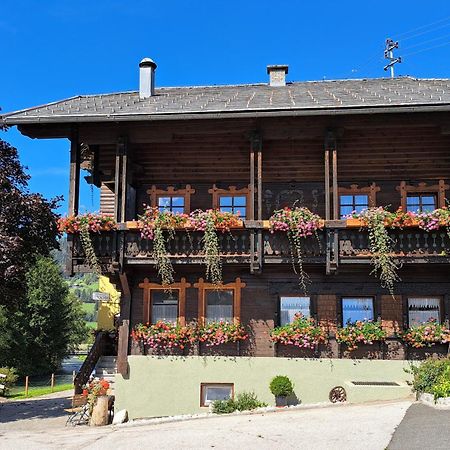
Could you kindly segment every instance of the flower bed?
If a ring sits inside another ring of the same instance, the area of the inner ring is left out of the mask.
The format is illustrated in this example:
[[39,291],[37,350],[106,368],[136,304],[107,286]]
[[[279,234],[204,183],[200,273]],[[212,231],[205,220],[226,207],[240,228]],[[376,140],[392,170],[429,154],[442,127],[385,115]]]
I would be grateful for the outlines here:
[[323,228],[324,222],[319,216],[311,212],[308,208],[302,207],[296,207],[292,209],[287,207],[280,210],[274,211],[273,215],[270,217],[269,222],[271,232],[280,231],[287,233],[291,248],[292,256],[292,265],[295,273],[299,275],[299,283],[303,291],[305,292],[310,281],[308,276],[303,269],[303,262],[302,239],[315,235],[317,236],[317,231]]
[[400,338],[409,346],[413,348],[419,348],[430,347],[439,344],[445,344],[450,343],[450,329],[434,321],[430,321],[420,325],[412,326],[402,333],[399,333]]
[[270,336],[271,341],[286,346],[293,346],[306,349],[315,349],[320,344],[326,342],[326,335],[325,330],[321,327],[317,326],[314,319],[306,317],[297,313],[292,323],[277,327],[271,331]]
[[380,322],[366,321],[358,321],[354,324],[350,324],[337,330],[336,337],[337,342],[346,345],[349,352],[357,349],[359,345],[364,344],[371,345],[376,342],[384,342],[387,336],[387,332],[382,329]]

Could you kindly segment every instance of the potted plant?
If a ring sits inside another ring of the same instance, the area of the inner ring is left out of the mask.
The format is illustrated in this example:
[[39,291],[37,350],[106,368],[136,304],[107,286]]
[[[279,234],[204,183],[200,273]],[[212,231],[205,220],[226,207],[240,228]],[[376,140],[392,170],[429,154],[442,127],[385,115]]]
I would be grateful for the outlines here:
[[286,376],[279,375],[274,377],[271,381],[269,386],[271,392],[275,397],[275,402],[277,407],[283,407],[287,406],[287,398],[293,394],[294,390],[294,386],[290,379]]

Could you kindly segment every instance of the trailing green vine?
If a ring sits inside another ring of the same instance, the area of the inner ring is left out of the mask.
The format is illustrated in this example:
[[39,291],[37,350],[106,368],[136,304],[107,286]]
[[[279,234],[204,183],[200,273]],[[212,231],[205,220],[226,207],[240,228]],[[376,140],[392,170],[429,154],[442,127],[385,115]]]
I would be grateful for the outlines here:
[[85,256],[86,261],[88,265],[97,275],[101,275],[101,267],[97,258],[93,244],[88,224],[83,224],[80,228],[80,239]]
[[394,295],[394,286],[395,282],[400,281],[400,277],[398,276],[397,272],[400,267],[400,263],[394,258],[393,246],[394,242],[388,233],[386,222],[390,222],[392,214],[382,207],[372,207],[352,216],[361,220],[368,228],[369,242],[372,263],[374,267],[371,273],[379,277],[382,287],[385,287],[391,295]]

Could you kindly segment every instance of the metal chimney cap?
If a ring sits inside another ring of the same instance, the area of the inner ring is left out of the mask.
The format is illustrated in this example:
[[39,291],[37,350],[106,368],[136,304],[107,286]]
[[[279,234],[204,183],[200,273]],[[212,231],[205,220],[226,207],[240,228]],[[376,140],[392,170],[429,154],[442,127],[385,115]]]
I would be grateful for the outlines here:
[[267,74],[270,74],[271,71],[275,70],[279,71],[284,70],[285,74],[289,73],[288,72],[288,65],[268,65],[267,68]]
[[145,57],[147,58],[143,58],[139,64],[139,67],[151,67],[154,69],[158,68],[157,67],[157,65],[152,59]]

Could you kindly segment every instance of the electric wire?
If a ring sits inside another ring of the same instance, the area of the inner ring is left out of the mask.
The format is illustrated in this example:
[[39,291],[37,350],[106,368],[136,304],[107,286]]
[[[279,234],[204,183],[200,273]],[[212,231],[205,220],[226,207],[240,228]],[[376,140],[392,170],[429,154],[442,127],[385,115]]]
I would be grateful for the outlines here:
[[[394,40],[408,40],[413,38],[414,37],[425,33],[425,32],[416,34],[412,36],[408,36],[408,35],[417,31],[425,29],[433,26],[450,20],[450,16],[447,17],[439,20],[426,25],[424,25],[420,26],[396,36]],[[442,28],[444,26],[440,26],[440,27],[429,29],[426,33]],[[448,25],[443,25],[446,26]],[[407,36],[406,38],[404,37]]]
[[413,48],[419,47],[426,44],[440,40],[450,36],[450,32],[449,34],[443,35],[443,36],[428,40],[422,42],[411,46],[409,46],[402,48],[402,51],[408,51]]
[[433,49],[445,46],[450,44],[450,41],[446,41],[448,42],[443,43],[433,46],[413,52],[404,54],[402,57],[405,57],[417,54],[423,52]]

